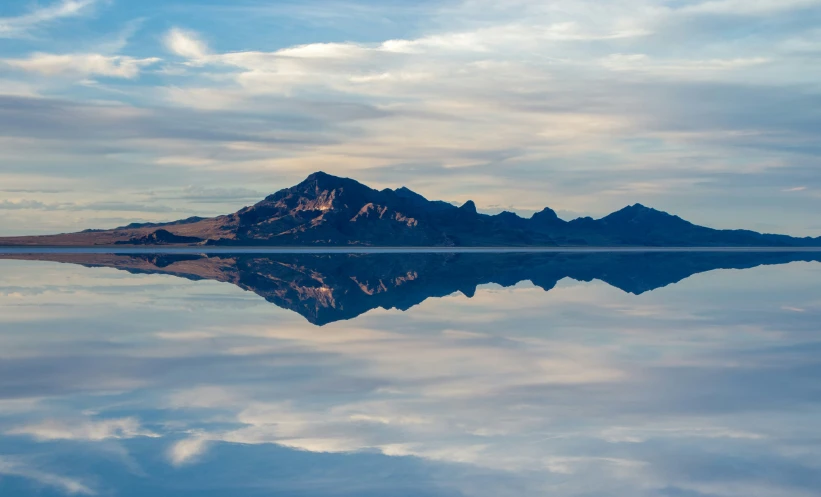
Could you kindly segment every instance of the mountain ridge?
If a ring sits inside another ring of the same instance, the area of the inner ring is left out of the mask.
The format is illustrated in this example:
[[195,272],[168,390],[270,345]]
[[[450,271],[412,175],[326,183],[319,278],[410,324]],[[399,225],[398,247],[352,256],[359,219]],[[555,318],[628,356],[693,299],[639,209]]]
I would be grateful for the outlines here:
[[804,247],[821,246],[821,238],[800,238],[742,230],[719,230],[696,225],[677,216],[639,204],[633,204],[599,219],[584,217],[568,221],[560,219],[555,211],[547,207],[528,218],[507,211],[493,215],[479,213],[472,199],[459,206],[442,201],[432,201],[406,187],[376,190],[353,179],[335,176],[319,171],[312,174],[295,186],[273,193],[254,205],[245,207],[234,213],[210,218],[194,217],[172,222],[133,224],[108,230],[92,229],[77,233],[39,236],[0,238],[0,245],[43,246],[201,245],[206,246],[384,246],[437,247],[583,246],[718,247]]

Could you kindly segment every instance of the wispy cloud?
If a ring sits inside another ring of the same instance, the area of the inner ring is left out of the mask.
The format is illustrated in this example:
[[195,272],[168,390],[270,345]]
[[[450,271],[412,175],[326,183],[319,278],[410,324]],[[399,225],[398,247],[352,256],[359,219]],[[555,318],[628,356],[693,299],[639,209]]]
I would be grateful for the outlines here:
[[684,12],[739,15],[765,15],[780,11],[785,11],[821,5],[818,0],[701,0],[683,7],[680,10]]
[[0,201],[0,209],[5,210],[42,209],[46,209],[51,207],[41,201],[23,199],[14,201],[10,200],[4,200]]
[[247,188],[210,188],[189,186],[184,189],[182,194],[172,198],[181,198],[186,200],[204,202],[231,202],[239,200],[252,200],[257,201],[268,195],[271,192],[264,192]]
[[198,34],[178,28],[173,28],[165,35],[165,45],[171,52],[182,57],[196,60],[203,59],[208,56],[209,52],[207,45],[200,38]]
[[62,0],[46,6],[38,8],[27,13],[14,17],[4,17],[0,18],[0,38],[5,37],[16,37],[26,35],[33,29],[41,25],[64,18],[73,17],[81,15],[90,9],[99,0]]
[[39,423],[22,426],[8,430],[5,434],[12,435],[27,435],[41,441],[62,440],[98,441],[110,439],[126,439],[138,437],[157,437],[158,435],[142,428],[140,422],[134,418],[121,418],[119,419],[93,420],[77,420],[70,422],[59,420],[47,420]]
[[210,442],[207,438],[199,437],[194,437],[182,440],[175,443],[169,448],[168,455],[169,461],[175,466],[181,466],[196,462],[200,457],[206,453]]
[[103,211],[126,212],[149,212],[170,213],[176,210],[171,207],[159,204],[148,204],[132,203],[113,201],[100,201],[83,203],[65,202],[53,202],[49,203],[30,199],[11,200],[5,199],[0,202],[0,210],[32,210],[55,211]]
[[54,488],[72,495],[95,495],[98,493],[81,480],[64,476],[39,469],[23,462],[5,457],[0,457],[0,475],[21,477],[32,480],[41,485]]
[[66,75],[82,77],[91,76],[101,76],[117,78],[133,79],[138,76],[142,68],[158,63],[162,59],[154,58],[135,59],[127,56],[107,56],[99,54],[54,54],[38,53],[24,59],[0,59],[0,62],[12,67],[26,71],[39,73],[48,76],[57,76]]
[[[178,5],[158,10],[140,4],[116,19],[138,19],[123,26],[100,22],[121,35],[99,33],[67,55],[53,42],[32,43],[3,54],[0,94],[16,96],[0,100],[0,160],[11,173],[39,174],[45,190],[59,177],[83,178],[73,202],[93,188],[125,192],[136,181],[146,191],[176,191],[183,206],[208,195],[182,192],[187,185],[222,185],[253,190],[285,187],[317,169],[362,179],[378,187],[406,185],[430,197],[461,201],[473,198],[481,209],[500,204],[526,213],[549,205],[555,209],[603,214],[638,201],[704,224],[755,229],[759,221],[772,225],[774,230],[802,234],[816,211],[805,194],[789,196],[796,214],[787,216],[773,208],[795,184],[815,190],[813,171],[821,164],[817,133],[821,100],[817,85],[817,26],[808,21],[821,12],[821,3],[809,0],[700,0],[683,2],[592,0],[463,0],[398,6],[407,18],[392,16],[386,6],[354,0],[347,2],[291,2],[271,7],[211,3],[194,16],[180,17]],[[51,4],[66,16],[92,12],[90,1]],[[270,30],[286,18],[289,29]],[[735,207],[718,208],[721,196]],[[234,30],[240,18],[247,30]]]
[[602,60],[602,66],[615,71],[639,71],[664,77],[677,79],[697,77],[701,78],[708,77],[715,77],[715,73],[719,71],[731,71],[769,63],[771,60],[765,57],[758,57],[727,59],[689,60],[656,60],[644,54],[612,54]]

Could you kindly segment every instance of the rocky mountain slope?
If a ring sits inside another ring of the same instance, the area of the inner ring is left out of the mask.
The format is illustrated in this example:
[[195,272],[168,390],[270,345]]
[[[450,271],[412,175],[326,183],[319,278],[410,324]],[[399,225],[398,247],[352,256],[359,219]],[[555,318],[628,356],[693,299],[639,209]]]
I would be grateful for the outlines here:
[[625,208],[601,219],[581,218],[564,222],[549,207],[527,219],[509,212],[492,215],[478,213],[472,200],[458,207],[443,201],[431,201],[406,188],[374,190],[354,180],[318,172],[311,175],[298,185],[278,192],[251,206],[232,214],[210,218],[192,218],[163,224],[135,224],[111,230],[90,230],[79,233],[34,237],[2,238],[0,245],[105,246],[132,245],[277,246],[645,246],[769,246],[782,247],[821,246],[821,238],[797,238],[781,235],[767,235],[745,230],[719,230],[698,226],[670,214],[637,204]]

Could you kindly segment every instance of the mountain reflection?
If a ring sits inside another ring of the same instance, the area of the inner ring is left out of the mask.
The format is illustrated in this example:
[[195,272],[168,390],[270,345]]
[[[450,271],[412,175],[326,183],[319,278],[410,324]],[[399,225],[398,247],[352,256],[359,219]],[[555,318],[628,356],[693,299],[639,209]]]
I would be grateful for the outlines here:
[[[505,255],[146,257],[60,255],[59,260],[126,269],[119,271],[33,261],[0,261],[0,496],[236,497],[751,497],[802,497],[819,495],[821,484],[821,265],[813,262],[779,265],[805,256],[758,254],[575,254]],[[318,306],[323,319],[346,317],[379,305],[413,307],[406,312],[375,311],[319,329],[295,313],[271,304],[239,286],[291,300],[292,307]],[[713,267],[744,267],[773,264],[743,271],[713,271],[654,292],[646,291]],[[476,285],[489,280],[508,285],[520,279],[536,280],[505,288]],[[415,305],[420,298],[456,291]],[[606,280],[579,283],[566,277]]]
[[110,267],[134,273],[171,275],[192,280],[212,280],[231,283],[251,292],[280,307],[296,312],[317,326],[354,318],[376,308],[407,310],[431,297],[444,297],[458,291],[471,298],[479,285],[493,283],[506,287],[528,280],[546,291],[552,290],[561,279],[568,278],[585,282],[599,280],[628,293],[637,295],[676,283],[695,274],[720,269],[743,269],[801,261],[821,261],[820,253],[750,252],[714,252],[566,253],[472,253],[352,254],[222,254],[218,255],[100,254],[62,253],[1,255],[3,259],[48,261],[77,264],[90,267]]

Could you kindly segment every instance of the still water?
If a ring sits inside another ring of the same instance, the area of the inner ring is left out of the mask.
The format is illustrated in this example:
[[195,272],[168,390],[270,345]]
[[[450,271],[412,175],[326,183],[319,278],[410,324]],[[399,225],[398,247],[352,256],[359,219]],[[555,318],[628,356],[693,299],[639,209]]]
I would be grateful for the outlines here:
[[743,497],[821,496],[821,253],[677,254],[280,254],[169,254],[10,254],[0,261],[0,496],[203,496],[596,496]]

